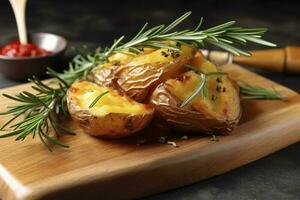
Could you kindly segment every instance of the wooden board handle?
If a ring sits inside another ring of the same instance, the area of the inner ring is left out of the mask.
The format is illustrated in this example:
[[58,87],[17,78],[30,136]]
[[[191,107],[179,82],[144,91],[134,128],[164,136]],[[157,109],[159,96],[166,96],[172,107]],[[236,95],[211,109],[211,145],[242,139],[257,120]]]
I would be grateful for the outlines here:
[[219,51],[211,51],[203,50],[203,54],[210,60],[214,62],[215,64],[220,65],[233,62],[244,66],[248,66],[277,72],[293,74],[300,74],[300,47],[294,46],[288,46],[285,48],[269,49],[263,50],[259,50],[251,51],[252,57],[242,56],[234,56],[228,53]]
[[285,57],[286,71],[289,73],[296,74],[300,74],[300,47],[292,46],[288,46],[285,50]]

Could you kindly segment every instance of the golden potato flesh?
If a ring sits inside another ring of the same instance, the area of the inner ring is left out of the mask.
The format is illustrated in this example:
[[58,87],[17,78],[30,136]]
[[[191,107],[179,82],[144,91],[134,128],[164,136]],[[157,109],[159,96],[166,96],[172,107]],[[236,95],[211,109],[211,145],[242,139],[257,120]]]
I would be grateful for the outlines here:
[[116,53],[114,54],[108,58],[108,62],[99,66],[100,67],[110,67],[116,65],[123,65],[127,63],[133,59],[135,57],[137,57],[135,55],[123,53]]
[[[91,135],[109,138],[119,138],[131,135],[141,130],[151,122],[153,115],[153,107],[150,105],[138,103],[123,95],[120,95],[119,92],[107,87],[102,87],[87,81],[80,81],[74,83],[69,89],[67,95],[67,100],[69,112],[72,118],[77,121],[82,129],[87,133]],[[108,91],[108,93],[104,95],[92,106],[98,96]]]
[[218,71],[216,66],[212,63],[206,59],[200,51],[198,51],[195,55],[193,59],[192,58],[189,64],[195,67],[200,70],[204,73],[214,72]]
[[[138,56],[139,55],[137,55],[130,53],[126,53],[118,52],[116,53],[115,53],[108,58],[108,62],[104,64],[100,65],[100,67],[110,67],[116,65],[123,65],[128,63],[132,60]],[[156,50],[153,48],[143,48],[143,52],[144,54],[148,54],[153,52]]]
[[158,84],[166,80],[177,76],[185,70],[184,65],[188,63],[193,58],[196,51],[193,47],[182,45],[180,50],[178,52],[166,49],[160,49],[131,58],[126,60],[128,63],[119,65],[105,66],[100,66],[92,71],[93,81],[99,85],[112,87],[120,91],[136,101],[143,102],[147,99]]
[[200,93],[185,106],[181,107],[182,103],[193,94],[195,90],[203,81],[200,77],[200,75],[192,71],[183,73],[180,77],[174,79],[170,79],[165,82],[160,84],[154,91],[150,100],[153,105],[155,105],[156,112],[156,116],[167,123],[171,127],[180,130],[191,132],[198,132],[220,134],[224,134],[232,131],[237,124],[240,118],[241,112],[239,93],[238,87],[236,87],[236,84],[225,75],[212,75],[206,77],[205,96]]

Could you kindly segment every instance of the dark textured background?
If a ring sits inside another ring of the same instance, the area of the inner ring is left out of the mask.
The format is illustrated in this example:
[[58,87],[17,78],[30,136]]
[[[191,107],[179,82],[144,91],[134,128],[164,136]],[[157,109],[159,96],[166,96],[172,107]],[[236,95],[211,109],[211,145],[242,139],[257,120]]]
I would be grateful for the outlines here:
[[[87,0],[83,1],[71,0],[28,0],[27,20],[28,30],[32,32],[51,32],[65,36],[69,41],[71,46],[79,47],[83,44],[109,45],[112,39],[124,34],[132,35],[147,21],[154,25],[160,23],[167,23],[179,15],[189,10],[193,11],[193,16],[187,20],[186,27],[190,27],[197,23],[201,16],[205,17],[205,26],[210,26],[230,20],[236,20],[240,26],[257,27],[268,27],[269,31],[266,35],[267,39],[277,43],[280,47],[291,44],[300,45],[300,4],[295,1],[272,1],[268,0],[260,1],[251,0],[237,1],[225,1],[217,0],[204,2],[199,0],[165,1],[161,0],[145,1],[113,0],[107,1]],[[228,173],[188,186],[146,198],[147,200],[188,199],[211,199],[224,200],[239,199],[243,200],[256,199],[300,199],[300,144],[298,143],[272,155]],[[8,0],[0,0],[0,45],[7,36],[16,34],[16,26]],[[258,71],[258,73],[300,92],[300,76],[289,76],[274,74],[268,72]],[[9,80],[0,75],[0,88],[21,83]],[[261,48],[253,45],[248,47],[250,49]],[[67,55],[73,55],[74,51],[68,50]]]

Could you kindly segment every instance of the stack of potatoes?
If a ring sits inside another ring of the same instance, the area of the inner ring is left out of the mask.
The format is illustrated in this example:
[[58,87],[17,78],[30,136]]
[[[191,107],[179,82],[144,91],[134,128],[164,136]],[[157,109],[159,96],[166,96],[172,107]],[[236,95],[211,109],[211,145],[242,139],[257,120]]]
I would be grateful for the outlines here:
[[[180,45],[180,51],[175,51],[167,49],[158,49],[144,48],[143,53],[138,55],[122,53],[116,53],[109,57],[108,62],[99,66],[94,68],[90,73],[87,80],[81,80],[74,83],[68,90],[67,98],[69,111],[73,119],[77,121],[85,132],[91,135],[109,138],[119,138],[131,135],[145,128],[155,118],[171,129],[187,132],[196,132],[210,134],[225,134],[231,132],[237,124],[240,118],[241,113],[239,91],[236,83],[227,76],[211,73],[213,72],[219,72],[215,65],[206,60],[200,52],[192,46]],[[183,104],[199,87],[205,80],[205,94],[199,93],[185,105]],[[105,93],[92,107],[91,104],[103,93]],[[198,69],[197,71],[187,68],[186,65],[190,65]],[[209,73],[215,75],[202,76]]]

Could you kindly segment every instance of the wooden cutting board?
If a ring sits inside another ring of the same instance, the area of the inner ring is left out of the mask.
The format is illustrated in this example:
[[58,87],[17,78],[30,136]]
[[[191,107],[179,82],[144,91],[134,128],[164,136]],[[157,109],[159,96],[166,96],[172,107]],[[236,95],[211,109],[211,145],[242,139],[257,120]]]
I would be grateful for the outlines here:
[[[211,137],[195,136],[191,137],[187,140],[177,140],[178,148],[166,144],[152,143],[137,146],[133,139],[116,141],[96,139],[81,132],[75,125],[71,124],[78,134],[74,136],[67,136],[61,139],[72,147],[68,150],[57,147],[53,153],[48,152],[37,139],[33,140],[29,138],[22,142],[15,142],[12,138],[0,139],[0,196],[3,200],[18,199],[114,199],[130,199],[144,196],[193,183],[231,170],[261,158],[300,140],[300,97],[297,93],[235,65],[227,65],[222,68],[234,77],[254,85],[258,85],[275,89],[281,93],[288,96],[288,101],[284,102],[278,101],[243,101],[243,116],[240,124],[231,135],[219,137],[219,142],[211,141]],[[30,85],[26,84],[1,90],[1,93],[13,94],[25,90],[30,90]],[[0,97],[0,112],[4,111],[6,106],[12,104],[10,100]],[[0,118],[1,124],[6,118]]]

